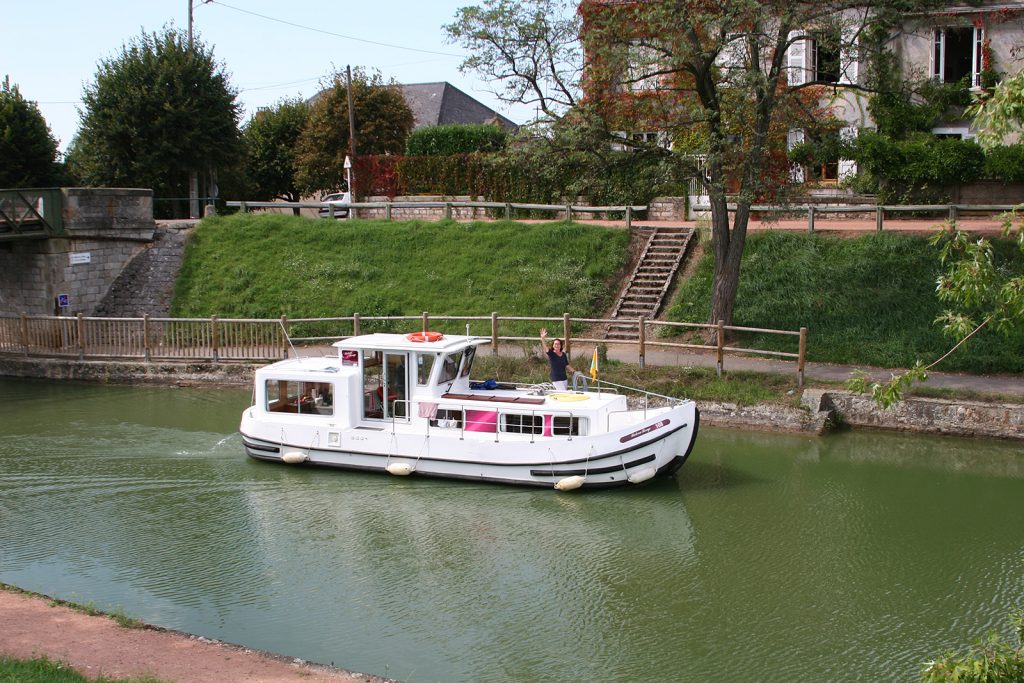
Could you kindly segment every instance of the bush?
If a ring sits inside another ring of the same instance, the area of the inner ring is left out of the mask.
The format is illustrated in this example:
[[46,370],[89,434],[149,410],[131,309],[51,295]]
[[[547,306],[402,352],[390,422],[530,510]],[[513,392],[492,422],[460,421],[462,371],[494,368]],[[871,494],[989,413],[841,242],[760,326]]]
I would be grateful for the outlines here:
[[410,134],[406,142],[406,154],[410,156],[445,156],[483,152],[498,152],[505,148],[507,141],[507,132],[499,126],[487,124],[449,124],[419,128]]
[[1024,182],[1024,145],[1018,145],[1002,146],[996,147],[988,151],[985,159],[984,174],[987,179],[1000,180],[1006,182]]
[[930,683],[960,682],[965,683],[994,683],[1024,680],[1024,613],[1020,609],[1012,610],[1010,617],[1016,636],[1016,645],[1003,640],[998,632],[993,631],[988,634],[987,638],[975,644],[963,653],[949,653],[937,660],[926,664],[922,679]]

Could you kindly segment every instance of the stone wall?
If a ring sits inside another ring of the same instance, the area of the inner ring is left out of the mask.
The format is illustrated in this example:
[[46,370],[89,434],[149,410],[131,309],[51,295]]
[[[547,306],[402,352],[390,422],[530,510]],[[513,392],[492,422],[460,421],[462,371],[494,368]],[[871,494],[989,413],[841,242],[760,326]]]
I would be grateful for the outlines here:
[[[436,221],[445,217],[445,207],[416,207],[404,206],[405,204],[427,202],[456,202],[485,201],[482,197],[475,198],[468,196],[401,196],[390,199],[392,220],[413,220]],[[452,207],[451,217],[456,220],[482,220],[490,217],[486,209],[465,207]],[[386,209],[358,209],[356,214],[359,219],[384,219],[386,215]],[[382,196],[372,196],[359,200],[366,203],[387,202],[389,198]]]
[[[58,313],[68,315],[93,313],[124,266],[153,240],[152,191],[140,189],[62,188],[64,236],[45,240],[29,240],[9,242],[0,245],[0,313],[50,315]],[[68,294],[69,306],[58,310],[56,300],[59,294]]]
[[955,401],[914,397],[906,399],[886,410],[880,409],[869,396],[840,391],[809,390],[802,395],[802,404],[814,412],[831,410],[841,422],[854,427],[870,427],[879,429],[965,436],[980,436],[1024,440],[1024,405],[960,400]]

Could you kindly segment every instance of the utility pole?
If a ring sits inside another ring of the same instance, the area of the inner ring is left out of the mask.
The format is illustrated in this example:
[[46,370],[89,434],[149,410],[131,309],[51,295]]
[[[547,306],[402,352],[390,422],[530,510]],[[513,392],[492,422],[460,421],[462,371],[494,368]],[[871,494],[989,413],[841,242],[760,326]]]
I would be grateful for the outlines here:
[[[351,68],[349,64],[346,68],[346,79],[347,101],[349,124],[349,157],[350,161],[354,166],[356,155],[355,121],[354,112],[354,101],[352,88]],[[349,191],[353,202],[357,201],[354,185],[350,168],[349,183]]]
[[[199,218],[198,175],[197,171],[193,169],[189,173],[189,217],[193,219]],[[188,48],[190,55],[193,49],[193,0],[187,0],[188,4]]]

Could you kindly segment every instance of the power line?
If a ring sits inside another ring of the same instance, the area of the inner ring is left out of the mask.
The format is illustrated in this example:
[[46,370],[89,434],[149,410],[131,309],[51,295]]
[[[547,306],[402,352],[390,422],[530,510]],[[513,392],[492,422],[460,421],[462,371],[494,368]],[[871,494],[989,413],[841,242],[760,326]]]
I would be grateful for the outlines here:
[[353,36],[341,34],[272,17],[229,5],[218,0],[206,0],[203,4],[213,4],[254,16],[270,21],[343,39],[390,48],[410,51],[419,53],[430,54],[448,57],[464,58],[465,54],[458,54],[427,50],[369,40]]

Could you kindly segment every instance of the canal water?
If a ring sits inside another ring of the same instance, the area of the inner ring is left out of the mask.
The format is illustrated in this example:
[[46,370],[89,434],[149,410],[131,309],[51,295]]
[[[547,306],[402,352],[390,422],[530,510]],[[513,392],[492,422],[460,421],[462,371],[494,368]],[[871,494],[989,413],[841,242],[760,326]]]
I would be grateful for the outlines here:
[[239,390],[122,387],[0,380],[0,582],[141,618],[147,622],[308,660],[411,681],[486,681],[917,680],[922,662],[973,641],[992,626],[1008,633],[1007,610],[1024,602],[1024,458],[1018,443],[858,432],[820,438],[704,429],[680,477],[626,490],[570,493],[298,468],[246,459],[235,429],[250,394]]

